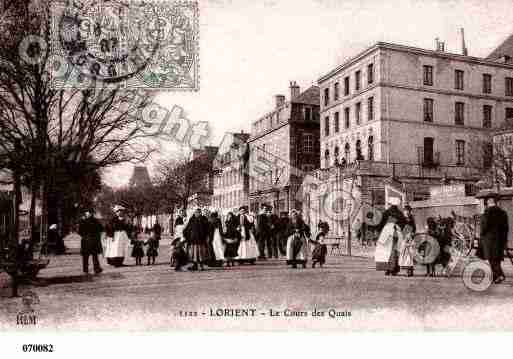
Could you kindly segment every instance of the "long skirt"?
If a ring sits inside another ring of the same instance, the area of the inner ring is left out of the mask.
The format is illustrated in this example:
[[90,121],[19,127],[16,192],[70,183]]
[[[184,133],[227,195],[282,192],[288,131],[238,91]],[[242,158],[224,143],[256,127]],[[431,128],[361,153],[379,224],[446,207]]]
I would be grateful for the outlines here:
[[250,230],[250,233],[249,238],[241,240],[239,246],[237,259],[241,260],[256,259],[258,256],[258,247],[253,233]]
[[414,247],[412,243],[410,242],[403,241],[403,243],[401,243],[398,263],[399,261],[399,266],[403,269],[412,269],[414,266]]
[[225,258],[224,254],[225,252],[225,246],[222,239],[219,229],[216,229],[214,233],[212,246],[213,244],[213,250],[215,255],[215,259],[219,261],[220,260],[224,260]]
[[394,239],[394,223],[387,223],[383,229],[376,243],[375,256],[376,270],[381,271],[398,271],[399,266],[398,264],[399,254],[397,248],[397,243],[403,240],[402,236],[402,232],[398,229],[396,233],[397,237],[398,238]]
[[317,262],[321,264],[324,264],[326,260],[327,252],[327,246],[324,244],[316,244],[312,252],[312,260],[313,262]]
[[305,236],[301,236],[299,239],[300,242],[296,239],[294,235],[288,236],[286,251],[287,260],[287,264],[293,264],[302,263],[302,264],[307,262],[308,254],[308,248]]
[[207,245],[205,244],[191,244],[189,247],[190,260],[193,262],[198,263],[202,263],[208,261],[208,252]]
[[120,266],[123,262],[125,257],[129,257],[130,253],[130,241],[126,232],[127,231],[115,231],[113,238],[105,237],[105,249],[104,253],[108,263],[115,266]]

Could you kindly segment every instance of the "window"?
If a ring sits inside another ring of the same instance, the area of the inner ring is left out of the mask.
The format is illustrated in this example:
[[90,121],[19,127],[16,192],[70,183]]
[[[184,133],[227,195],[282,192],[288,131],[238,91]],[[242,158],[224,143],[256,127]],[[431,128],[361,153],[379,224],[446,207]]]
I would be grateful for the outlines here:
[[339,84],[337,81],[334,85],[334,100],[337,101],[339,100]]
[[326,149],[324,154],[325,160],[325,167],[329,167],[330,166],[329,157],[330,156],[329,151],[330,150]]
[[330,131],[329,126],[330,125],[329,116],[326,116],[325,118],[324,125],[325,135],[326,137],[329,136]]
[[490,94],[492,91],[492,76],[489,74],[483,74],[483,90],[482,88],[483,93],[488,94]]
[[433,153],[434,145],[434,138],[430,137],[425,137],[424,140],[424,148],[423,159],[425,164],[433,164],[434,160],[434,151]]
[[505,82],[505,95],[508,96],[513,96],[513,78],[509,77],[506,77]]
[[374,101],[373,97],[369,97],[367,101],[368,101],[367,107],[368,115],[368,121],[372,121],[374,118]]
[[455,125],[464,125],[464,103],[460,102],[456,102],[455,105]]
[[344,78],[344,95],[347,96],[349,95],[349,84],[350,80],[348,76]]
[[456,165],[462,166],[465,162],[465,141],[461,140],[456,140]]
[[425,85],[432,86],[433,84],[433,66],[428,65],[424,65],[423,68],[423,84]]
[[506,108],[505,111],[505,119],[506,121],[510,121],[513,120],[513,108]]
[[487,143],[483,143],[483,167],[484,169],[488,169],[492,167],[493,161],[493,144],[488,142]]
[[374,81],[374,69],[373,64],[369,64],[367,67],[367,80],[369,85],[373,83]]
[[360,125],[361,113],[361,104],[362,103],[358,102],[355,107],[355,116],[356,124],[359,125]]
[[335,134],[336,133],[340,132],[339,131],[339,112],[335,112],[334,117]]
[[374,151],[373,140],[373,136],[369,136],[368,141],[368,159],[369,161],[373,161],[374,159]]
[[350,111],[349,107],[346,107],[344,110],[344,125],[345,129],[348,129],[350,126]]
[[357,140],[356,143],[355,149],[356,155],[356,160],[364,160],[363,154],[362,153],[361,144],[361,140]]
[[459,90],[463,90],[464,88],[464,72],[461,70],[455,70],[455,89]]
[[492,120],[492,106],[490,105],[484,105],[483,108],[483,128],[491,128]]
[[349,162],[350,156],[350,147],[349,143],[346,143],[344,149],[344,155],[347,162]]
[[329,88],[325,88],[324,91],[324,104],[326,107],[329,103]]
[[338,160],[339,154],[339,148],[337,145],[334,150],[334,156],[335,160]]
[[303,134],[303,152],[308,153],[313,153],[313,135],[311,134]]
[[310,121],[311,119],[311,109],[307,107],[306,109],[305,107],[305,119],[306,121]]
[[361,76],[361,71],[356,71],[355,76],[355,91],[359,91],[360,90]]
[[427,122],[433,122],[433,107],[434,101],[433,99],[425,98],[424,101],[424,121]]

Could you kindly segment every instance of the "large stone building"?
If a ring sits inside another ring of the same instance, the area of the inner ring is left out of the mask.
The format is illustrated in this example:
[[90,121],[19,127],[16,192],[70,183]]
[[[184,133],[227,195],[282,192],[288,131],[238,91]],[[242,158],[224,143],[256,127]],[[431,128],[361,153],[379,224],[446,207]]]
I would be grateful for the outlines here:
[[225,134],[221,142],[215,159],[213,165],[214,179],[212,203],[212,207],[218,210],[223,215],[230,211],[243,205],[248,205],[249,183],[249,174],[246,168],[247,163],[246,159],[247,145],[246,143],[250,136],[248,133],[230,133]]
[[277,212],[287,212],[293,208],[301,208],[298,192],[302,179],[302,172],[307,172],[319,168],[319,90],[318,86],[313,86],[301,93],[300,88],[296,82],[290,82],[290,98],[287,102],[284,95],[275,95],[275,108],[257,120],[252,125],[251,136],[249,140],[249,170],[250,174],[249,191],[250,210],[255,211],[263,204],[271,205]]
[[[437,50],[430,50],[395,44],[379,42],[326,74],[319,79],[321,98],[321,170],[313,174],[323,192],[340,190],[342,202],[337,202],[343,209],[352,197],[371,206],[384,204],[384,185],[387,179],[406,190],[409,200],[427,198],[429,186],[441,181],[455,183],[474,183],[479,179],[482,168],[491,165],[491,136],[493,129],[500,125],[505,118],[513,117],[513,64],[502,61],[466,56],[466,48],[463,55],[445,52],[443,43],[437,43]],[[310,191],[306,185],[303,190],[308,199],[310,221],[316,221],[323,216],[323,193]],[[340,234],[346,227],[343,222],[348,220],[347,213],[340,218],[332,218],[335,234]],[[334,166],[335,161],[348,163],[346,167]]]

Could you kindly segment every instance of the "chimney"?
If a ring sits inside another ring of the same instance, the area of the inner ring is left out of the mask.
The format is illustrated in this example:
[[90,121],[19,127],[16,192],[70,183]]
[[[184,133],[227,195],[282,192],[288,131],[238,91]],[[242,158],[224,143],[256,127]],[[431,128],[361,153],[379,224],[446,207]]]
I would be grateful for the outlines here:
[[466,47],[464,34],[464,30],[462,27],[460,30],[461,34],[462,46],[462,55],[467,56],[468,56],[468,51]]
[[296,81],[291,81],[290,84],[290,98],[291,100],[299,96],[300,92],[300,87],[297,85]]
[[284,105],[285,101],[285,96],[280,94],[276,95],[275,96],[275,100],[276,108],[278,108]]
[[440,52],[444,52],[445,50],[445,43],[441,41],[440,42],[438,37],[436,38],[435,39],[435,45],[436,51]]

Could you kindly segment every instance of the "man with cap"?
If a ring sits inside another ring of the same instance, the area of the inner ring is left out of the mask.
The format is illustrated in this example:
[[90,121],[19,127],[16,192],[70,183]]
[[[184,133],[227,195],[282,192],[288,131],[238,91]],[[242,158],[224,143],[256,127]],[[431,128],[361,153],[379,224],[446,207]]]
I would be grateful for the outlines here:
[[399,251],[398,244],[402,242],[402,233],[406,220],[403,214],[399,208],[400,204],[400,199],[396,197],[391,197],[389,200],[389,208],[383,212],[382,220],[378,227],[381,233],[376,244],[375,255],[376,270],[385,272],[385,275],[396,275],[400,269],[398,261],[399,257]]
[[123,266],[124,258],[130,254],[128,254],[131,232],[132,227],[126,222],[125,213],[126,209],[122,205],[117,205],[113,207],[114,216],[107,228],[107,243],[105,251],[105,256],[107,263],[113,266],[118,267]]
[[83,267],[83,272],[88,275],[89,256],[91,256],[94,268],[94,272],[97,274],[103,272],[98,259],[98,255],[102,253],[101,234],[103,230],[103,226],[101,224],[94,216],[94,212],[92,208],[86,208],[84,212],[84,218],[80,221],[78,233],[81,237],[81,248],[80,253],[82,257]]
[[265,253],[266,243],[268,243],[270,235],[271,237],[270,218],[267,212],[267,206],[264,204],[261,205],[261,210],[257,217],[257,238],[259,254],[258,258],[264,260],[266,259]]
[[267,241],[268,258],[273,258],[271,257],[278,258],[278,232],[280,228],[279,218],[272,211],[272,207],[268,206],[266,210],[266,215],[267,213],[270,232]]
[[505,276],[501,266],[501,262],[504,258],[504,252],[507,242],[507,237],[509,228],[508,223],[508,217],[506,212],[498,206],[499,196],[497,193],[492,193],[489,204],[481,218],[481,244],[483,259],[488,260],[490,264],[493,274],[493,281],[497,284],[505,280]]

